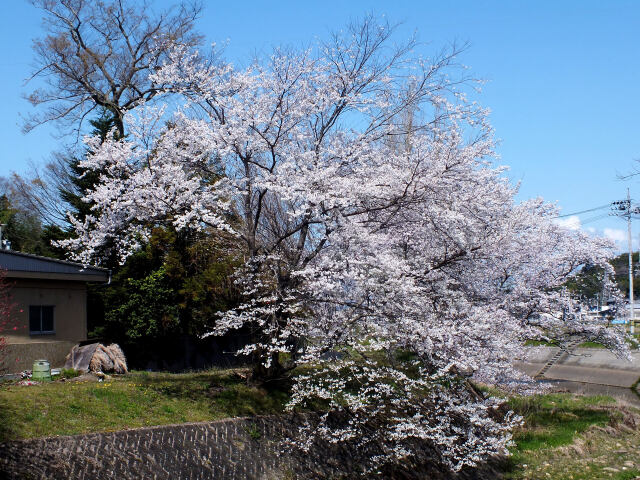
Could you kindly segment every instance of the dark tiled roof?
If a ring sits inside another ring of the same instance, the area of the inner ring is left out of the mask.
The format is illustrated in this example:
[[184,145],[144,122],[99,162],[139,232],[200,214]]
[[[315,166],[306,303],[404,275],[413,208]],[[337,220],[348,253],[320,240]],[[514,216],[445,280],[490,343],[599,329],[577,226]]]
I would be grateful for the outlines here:
[[58,278],[75,279],[89,281],[106,281],[110,274],[109,270],[103,268],[91,266],[86,266],[77,263],[9,250],[0,250],[0,268],[7,269],[7,277],[42,278]]

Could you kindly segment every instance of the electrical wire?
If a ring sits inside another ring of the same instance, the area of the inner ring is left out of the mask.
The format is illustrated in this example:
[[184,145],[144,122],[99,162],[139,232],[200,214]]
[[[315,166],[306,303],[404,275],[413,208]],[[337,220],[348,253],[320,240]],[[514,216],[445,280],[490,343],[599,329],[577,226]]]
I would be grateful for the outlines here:
[[563,218],[571,216],[578,215],[595,211],[611,207],[611,203],[605,205],[577,212],[567,214],[559,215],[551,218],[557,219],[555,218]]
[[610,215],[608,212],[607,214],[601,215],[600,215],[583,220],[580,221],[580,224],[583,225],[587,223],[593,222],[609,217]]

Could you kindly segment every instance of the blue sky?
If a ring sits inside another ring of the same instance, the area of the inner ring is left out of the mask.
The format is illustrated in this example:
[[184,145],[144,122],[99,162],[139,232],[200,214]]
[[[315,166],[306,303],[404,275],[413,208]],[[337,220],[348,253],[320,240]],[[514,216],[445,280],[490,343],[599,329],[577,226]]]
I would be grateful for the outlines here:
[[[273,45],[306,45],[368,12],[387,17],[392,22],[402,22],[397,39],[406,38],[415,31],[423,44],[418,52],[427,55],[454,41],[471,43],[461,58],[475,76],[488,80],[478,100],[492,110],[491,120],[499,140],[500,163],[511,167],[510,178],[521,183],[520,198],[540,196],[561,206],[563,214],[589,209],[625,197],[627,186],[640,204],[640,177],[624,182],[617,177],[632,170],[635,159],[640,159],[640,58],[638,37],[640,30],[640,1],[412,1],[311,1],[231,2],[207,1],[197,28],[212,42],[228,42],[227,59],[246,64],[255,52],[268,52]],[[4,2],[0,26],[0,91],[2,95],[0,175],[25,171],[29,161],[42,163],[60,142],[53,128],[43,127],[27,135],[21,134],[19,115],[30,112],[31,106],[20,96],[29,90],[23,85],[31,70],[31,39],[40,34],[40,13],[26,2]],[[627,225],[615,218],[606,218],[582,226],[621,239]],[[582,222],[594,217],[597,212],[581,215]],[[636,239],[640,231],[640,220],[633,229]],[[173,3],[163,0],[155,2],[160,7]]]

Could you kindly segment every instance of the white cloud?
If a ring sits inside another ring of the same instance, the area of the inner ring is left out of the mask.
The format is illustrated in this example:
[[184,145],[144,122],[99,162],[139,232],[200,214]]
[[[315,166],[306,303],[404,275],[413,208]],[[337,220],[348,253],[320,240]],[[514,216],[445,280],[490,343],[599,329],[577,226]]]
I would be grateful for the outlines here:
[[563,227],[567,228],[571,230],[577,230],[581,228],[581,223],[579,217],[575,215],[564,218],[560,218],[554,219],[555,223]]
[[609,238],[617,243],[621,246],[621,244],[627,240],[627,234],[624,230],[620,229],[604,228],[603,232],[605,237]]
[[[564,228],[571,230],[581,230],[591,235],[606,238],[615,243],[615,250],[619,253],[628,251],[627,238],[627,229],[611,228],[606,228],[596,227],[589,225],[582,225],[581,219],[576,215],[572,215],[567,217],[553,219],[552,221],[556,224]],[[633,240],[635,246],[637,238],[636,236]],[[640,242],[638,242],[637,248],[640,248]]]

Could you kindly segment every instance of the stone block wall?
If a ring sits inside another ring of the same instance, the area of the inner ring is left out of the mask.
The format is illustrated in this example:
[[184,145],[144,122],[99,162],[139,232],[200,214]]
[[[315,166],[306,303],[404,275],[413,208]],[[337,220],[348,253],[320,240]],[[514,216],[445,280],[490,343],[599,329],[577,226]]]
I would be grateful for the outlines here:
[[[307,454],[282,451],[282,440],[296,430],[302,420],[299,416],[272,416],[232,419],[214,422],[161,426],[115,432],[24,440],[0,444],[0,479],[129,480],[137,479],[170,480],[194,480],[199,479],[240,480],[349,479],[358,476],[358,452],[347,446],[319,446]],[[493,469],[468,471],[459,476],[440,471],[429,465],[429,459],[425,457],[422,465],[396,474],[390,473],[382,478],[423,479],[494,479],[500,477]]]

